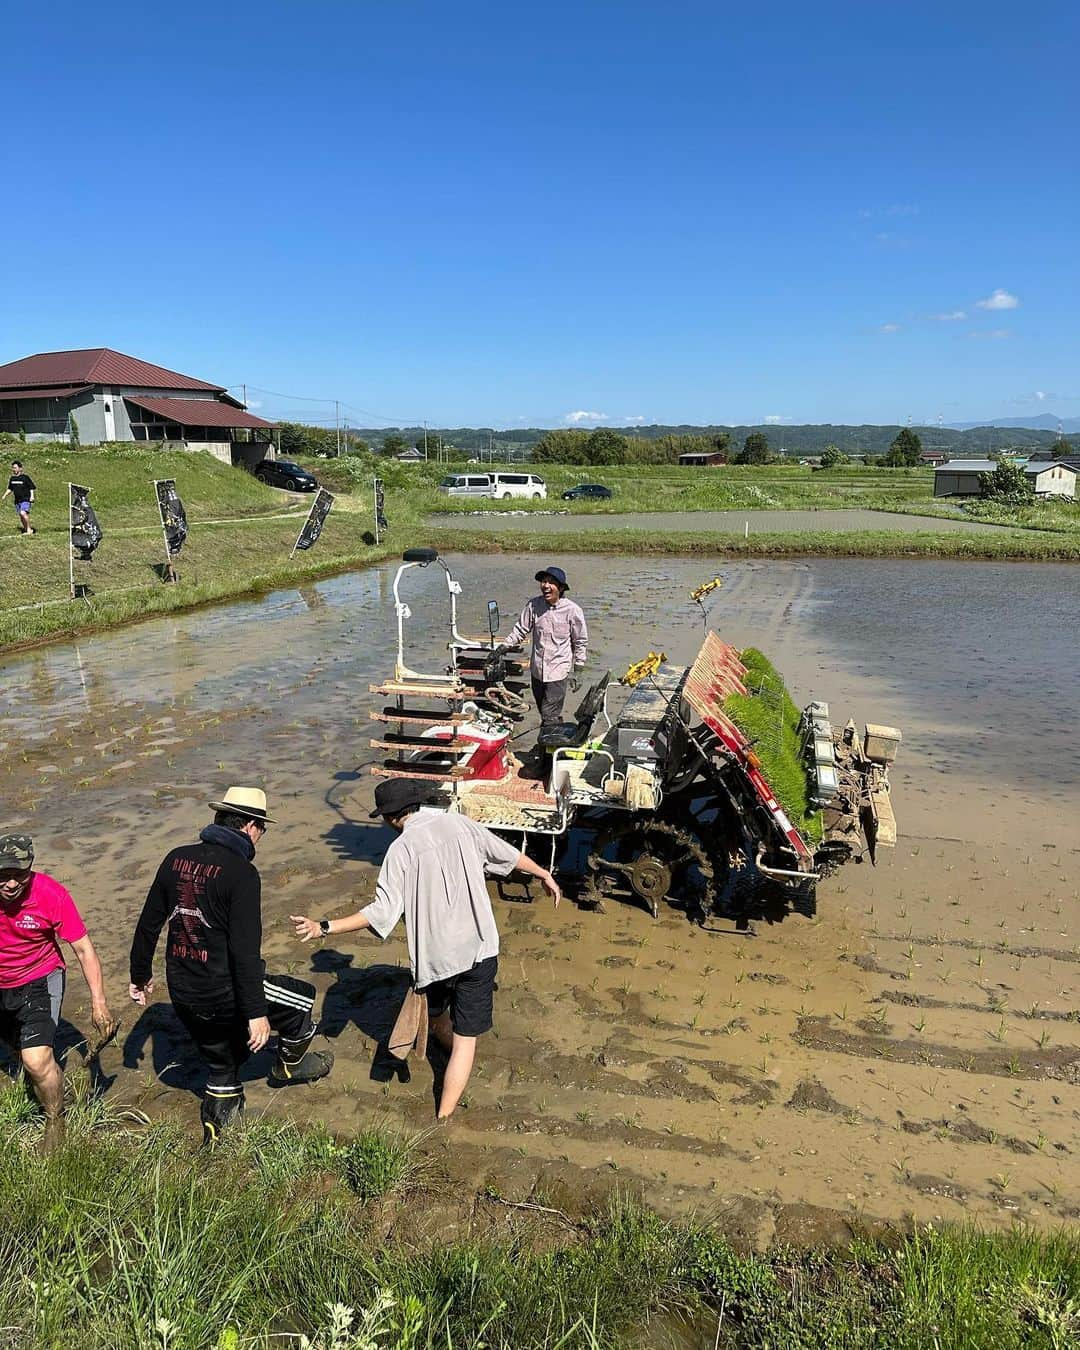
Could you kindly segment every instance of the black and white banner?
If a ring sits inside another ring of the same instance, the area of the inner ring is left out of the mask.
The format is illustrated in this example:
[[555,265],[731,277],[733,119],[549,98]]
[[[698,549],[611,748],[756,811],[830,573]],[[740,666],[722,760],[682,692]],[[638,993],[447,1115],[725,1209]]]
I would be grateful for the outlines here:
[[294,546],[290,558],[298,550],[309,550],[319,538],[324,524],[334,502],[334,497],[327,489],[320,488]]
[[103,531],[94,511],[89,502],[89,488],[69,483],[70,540],[73,558],[82,561],[89,561],[103,538]]
[[167,559],[171,561],[179,554],[188,535],[188,526],[185,509],[176,489],[175,480],[155,480],[155,488],[160,519],[165,541]]
[[384,485],[380,478],[373,479],[374,497],[375,535],[376,543],[380,542],[381,532],[385,532],[388,528],[388,523],[385,511],[385,504]]

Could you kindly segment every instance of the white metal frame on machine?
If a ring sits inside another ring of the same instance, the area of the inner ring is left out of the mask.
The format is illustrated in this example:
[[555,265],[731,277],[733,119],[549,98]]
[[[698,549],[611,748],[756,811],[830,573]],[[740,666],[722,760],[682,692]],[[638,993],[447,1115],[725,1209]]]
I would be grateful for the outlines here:
[[426,568],[436,561],[442,568],[445,574],[450,602],[450,628],[452,640],[450,650],[454,653],[454,640],[463,646],[475,645],[464,640],[457,631],[457,597],[463,589],[453,576],[444,560],[437,553],[433,558],[403,562],[398,568],[393,585],[393,590],[397,623],[397,658],[395,666],[395,680],[402,680],[412,678],[434,683],[445,683],[451,686],[459,684],[456,669],[450,675],[432,675],[415,671],[404,664],[404,621],[412,616],[411,610],[400,594],[400,583],[404,573],[414,567]]

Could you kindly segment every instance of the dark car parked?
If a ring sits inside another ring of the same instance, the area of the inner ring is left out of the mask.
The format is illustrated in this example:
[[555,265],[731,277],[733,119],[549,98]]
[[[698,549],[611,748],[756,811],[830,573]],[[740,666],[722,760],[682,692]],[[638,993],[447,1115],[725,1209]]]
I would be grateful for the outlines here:
[[600,484],[580,484],[562,492],[562,500],[595,499],[609,499],[613,497],[612,489]]
[[319,485],[313,475],[296,463],[288,460],[264,460],[257,464],[254,469],[255,476],[261,481],[269,485],[301,492],[316,491]]

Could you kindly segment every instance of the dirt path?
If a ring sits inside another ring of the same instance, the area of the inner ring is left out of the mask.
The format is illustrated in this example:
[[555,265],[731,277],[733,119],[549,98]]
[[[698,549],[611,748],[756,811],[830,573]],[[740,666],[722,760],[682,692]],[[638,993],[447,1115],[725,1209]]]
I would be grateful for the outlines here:
[[[443,1146],[458,1177],[521,1199],[535,1187],[564,1204],[622,1182],[639,1186],[661,1210],[713,1212],[753,1243],[833,1234],[846,1217],[1057,1221],[1080,1213],[1080,950],[1075,941],[1077,839],[1075,761],[1069,722],[1017,714],[1017,671],[1034,690],[1054,676],[1061,708],[1077,706],[1077,668],[1063,657],[1080,613],[1054,567],[839,562],[718,564],[727,578],[711,619],[728,640],[762,645],[788,674],[798,698],[827,697],[837,715],[900,723],[906,734],[894,792],[902,842],[878,868],[852,867],[821,887],[818,914],[738,936],[728,923],[697,931],[670,910],[656,924],[641,910],[616,905],[603,915],[525,904],[514,887],[496,906],[503,940],[495,1032],[484,1040],[467,1106]],[[43,865],[69,884],[83,905],[119,998],[132,924],[159,856],[206,822],[205,803],[230,782],[265,781],[280,821],[261,847],[269,965],[314,974],[338,1063],[331,1081],[295,1094],[271,1094],[251,1065],[250,1107],[354,1129],[374,1113],[415,1130],[431,1121],[431,1071],[419,1064],[407,1084],[372,1081],[372,1045],[391,1020],[404,983],[405,941],[341,940],[315,953],[291,939],[288,912],[344,914],[369,895],[387,835],[368,824],[368,681],[383,672],[389,653],[391,571],[379,569],[12,658],[0,667],[0,770],[5,822],[34,830]],[[563,558],[594,630],[594,661],[619,669],[662,639],[673,659],[689,659],[701,638],[701,618],[684,597],[717,563]],[[195,1120],[197,1067],[166,1003],[156,1003],[105,1058],[116,1094]],[[464,627],[477,624],[489,592],[512,614],[540,560],[456,560],[466,593]],[[435,664],[446,593],[434,572],[410,602]],[[88,1028],[85,991],[74,972],[66,1010],[75,1027]]]

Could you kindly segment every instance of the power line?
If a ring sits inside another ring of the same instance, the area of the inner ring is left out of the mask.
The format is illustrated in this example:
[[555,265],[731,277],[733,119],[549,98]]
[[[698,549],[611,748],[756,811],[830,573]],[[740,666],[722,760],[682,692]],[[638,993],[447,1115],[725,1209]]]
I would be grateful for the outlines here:
[[336,399],[328,397],[295,395],[248,384],[238,384],[228,386],[229,389],[240,388],[282,399],[309,404],[339,404],[342,409],[357,416],[373,418],[378,421],[401,426],[410,425],[421,425],[422,419],[416,418],[378,414],[371,410],[360,409]]

